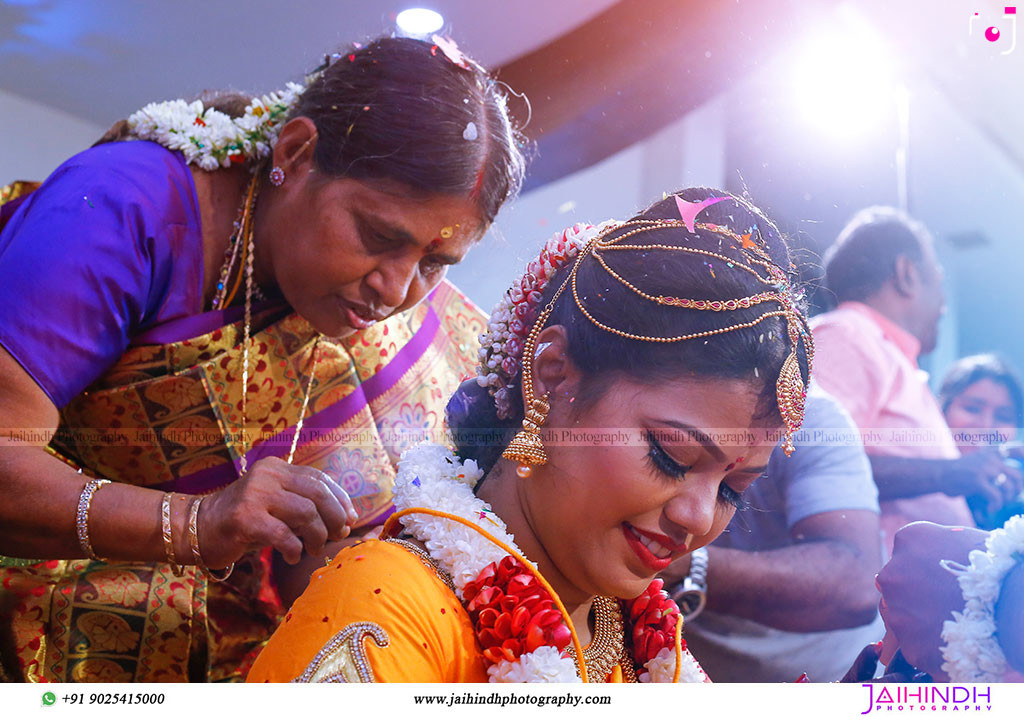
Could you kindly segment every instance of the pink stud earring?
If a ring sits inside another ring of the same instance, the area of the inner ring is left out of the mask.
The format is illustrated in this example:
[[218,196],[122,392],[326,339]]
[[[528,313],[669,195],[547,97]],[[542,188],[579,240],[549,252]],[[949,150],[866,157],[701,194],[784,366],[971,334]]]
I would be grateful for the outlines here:
[[269,176],[270,181],[273,186],[278,187],[284,183],[285,179],[285,171],[280,167],[275,165],[270,171]]

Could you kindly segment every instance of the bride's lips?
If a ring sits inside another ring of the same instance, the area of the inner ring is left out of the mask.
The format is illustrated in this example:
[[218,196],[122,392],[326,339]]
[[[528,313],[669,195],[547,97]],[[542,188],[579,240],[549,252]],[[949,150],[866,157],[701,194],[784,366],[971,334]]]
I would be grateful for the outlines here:
[[655,572],[659,572],[663,570],[677,557],[686,551],[686,545],[673,542],[664,535],[644,531],[624,522],[622,526],[623,533],[626,540],[643,564]]

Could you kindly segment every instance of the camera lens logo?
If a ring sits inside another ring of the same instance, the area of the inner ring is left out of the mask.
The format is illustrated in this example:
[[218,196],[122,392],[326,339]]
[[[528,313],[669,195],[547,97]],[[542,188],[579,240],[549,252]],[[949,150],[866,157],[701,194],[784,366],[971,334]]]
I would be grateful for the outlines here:
[[[1016,47],[1016,18],[1017,10],[1016,6],[1005,6],[1002,16],[995,21],[1002,24],[1004,29],[1009,29],[1009,46],[999,54],[1005,55],[1010,54]],[[986,40],[991,43],[995,43],[1005,40],[1003,30],[998,26],[994,24],[987,27],[983,33]],[[981,18],[980,12],[974,12],[969,20],[969,36],[973,36],[975,22]]]

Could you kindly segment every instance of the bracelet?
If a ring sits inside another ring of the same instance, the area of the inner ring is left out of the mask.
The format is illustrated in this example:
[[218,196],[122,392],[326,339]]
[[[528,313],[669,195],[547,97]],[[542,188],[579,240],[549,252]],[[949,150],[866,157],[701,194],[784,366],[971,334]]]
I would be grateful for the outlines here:
[[180,578],[184,575],[184,571],[181,565],[177,561],[174,549],[171,516],[171,502],[173,494],[170,492],[165,492],[163,496],[161,507],[161,527],[166,559],[171,568],[173,575]]
[[221,582],[227,579],[233,573],[234,563],[228,566],[222,575],[216,575],[208,568],[203,560],[200,552],[198,534],[198,513],[205,496],[200,496],[195,499],[191,505],[188,525],[189,535],[189,540],[195,563],[206,577],[216,582]]
[[76,517],[76,525],[78,538],[81,549],[92,561],[103,561],[95,552],[90,541],[88,525],[89,512],[94,494],[104,485],[111,482],[105,479],[91,479],[84,487],[80,496]]
[[670,597],[676,603],[684,617],[688,619],[694,619],[702,612],[706,604],[707,596],[707,581],[709,554],[705,546],[692,551],[690,570],[685,578],[669,588]]

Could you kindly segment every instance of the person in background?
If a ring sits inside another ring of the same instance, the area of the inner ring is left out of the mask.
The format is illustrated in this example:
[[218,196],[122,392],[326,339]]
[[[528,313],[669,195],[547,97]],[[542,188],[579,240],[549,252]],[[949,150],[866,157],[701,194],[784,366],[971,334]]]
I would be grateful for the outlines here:
[[805,672],[811,682],[839,680],[864,644],[880,639],[883,632],[873,580],[882,563],[877,492],[856,425],[839,403],[813,383],[807,397],[804,425],[794,443],[799,449],[788,459],[779,447],[772,453],[765,476],[745,492],[745,507],[735,515],[726,531],[689,565],[674,566],[662,574],[684,612],[700,606],[700,592],[706,589],[707,608],[701,613],[693,610],[686,623],[686,638],[690,648],[715,682],[790,682]]
[[947,370],[938,393],[939,402],[948,425],[952,430],[960,452],[965,455],[974,452],[987,445],[1007,443],[1014,440],[1024,420],[1024,395],[1019,378],[1006,362],[993,354],[981,354],[960,358]]
[[[902,526],[914,520],[930,520],[953,525],[975,525],[965,497],[976,496],[991,513],[1001,509],[1008,494],[1021,489],[1021,472],[993,447],[962,457],[917,359],[936,348],[939,320],[944,310],[943,273],[936,256],[931,235],[924,226],[895,208],[873,207],[858,213],[847,225],[825,255],[826,283],[838,302],[838,308],[816,317],[812,324],[819,349],[815,366],[818,383],[846,407],[861,431],[879,492],[887,548],[891,551],[893,534]],[[1020,457],[1020,448],[1013,448],[1006,454]]]
[[[1019,378],[1005,361],[991,353],[961,358],[948,369],[939,390],[939,401],[948,424],[963,456],[976,452],[990,445],[1003,445],[1016,439],[1020,427],[1024,422],[1024,395]],[[1010,516],[1024,512],[1024,495],[1014,492],[1015,485],[1008,477],[1000,478],[997,474],[996,482],[1004,494],[1005,505],[995,514],[987,513],[982,505],[971,504],[976,521],[983,527],[990,528],[1003,524]],[[999,462],[1001,457],[989,452],[992,461]],[[1006,453],[1010,447],[1005,447],[1002,452]]]

